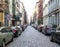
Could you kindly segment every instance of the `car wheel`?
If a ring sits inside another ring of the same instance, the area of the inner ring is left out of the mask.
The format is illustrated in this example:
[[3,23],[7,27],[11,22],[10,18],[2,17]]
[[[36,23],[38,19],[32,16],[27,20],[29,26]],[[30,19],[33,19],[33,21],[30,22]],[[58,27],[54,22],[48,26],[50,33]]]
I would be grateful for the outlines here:
[[18,32],[17,34],[17,38],[19,36]]
[[3,42],[2,47],[6,47],[4,39]]
[[54,37],[50,36],[50,41],[53,42],[53,38]]

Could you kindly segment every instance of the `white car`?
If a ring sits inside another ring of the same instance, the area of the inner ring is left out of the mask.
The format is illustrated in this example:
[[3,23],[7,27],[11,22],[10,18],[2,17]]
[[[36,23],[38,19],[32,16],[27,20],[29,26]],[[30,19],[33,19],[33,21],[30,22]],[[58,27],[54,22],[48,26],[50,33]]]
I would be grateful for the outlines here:
[[5,47],[5,43],[6,44],[11,41],[13,41],[13,33],[9,30],[6,29],[8,28],[3,27],[1,28],[0,29],[0,46]]

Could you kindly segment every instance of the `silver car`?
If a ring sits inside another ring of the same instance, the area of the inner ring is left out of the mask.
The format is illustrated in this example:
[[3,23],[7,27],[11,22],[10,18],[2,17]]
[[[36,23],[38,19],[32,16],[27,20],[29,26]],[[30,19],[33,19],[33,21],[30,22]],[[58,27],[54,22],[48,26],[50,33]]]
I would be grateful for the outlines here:
[[7,42],[13,41],[13,33],[5,28],[1,28],[3,29],[0,29],[0,46],[5,47],[5,44],[9,43]]

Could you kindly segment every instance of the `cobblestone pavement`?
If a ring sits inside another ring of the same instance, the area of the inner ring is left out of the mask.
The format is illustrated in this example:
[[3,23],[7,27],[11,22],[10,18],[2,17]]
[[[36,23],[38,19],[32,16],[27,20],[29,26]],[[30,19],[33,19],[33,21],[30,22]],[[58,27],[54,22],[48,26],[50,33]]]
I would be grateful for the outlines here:
[[56,44],[58,43],[50,42],[49,37],[44,35],[40,33],[32,27],[30,26],[28,26],[26,30],[21,34],[22,35],[17,38],[11,43],[6,46],[9,47],[60,47],[60,45]]

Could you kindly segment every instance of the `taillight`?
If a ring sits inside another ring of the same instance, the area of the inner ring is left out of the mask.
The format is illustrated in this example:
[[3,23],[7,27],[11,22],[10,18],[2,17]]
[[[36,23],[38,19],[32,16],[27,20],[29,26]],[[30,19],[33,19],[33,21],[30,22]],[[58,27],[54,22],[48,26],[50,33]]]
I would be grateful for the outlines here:
[[13,32],[17,32],[17,30],[13,30]]

